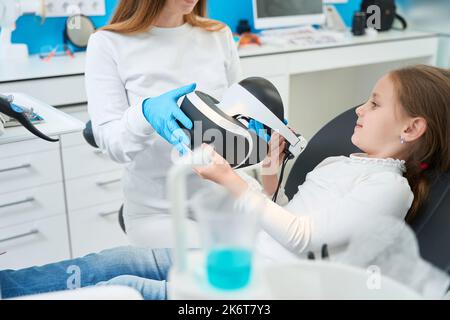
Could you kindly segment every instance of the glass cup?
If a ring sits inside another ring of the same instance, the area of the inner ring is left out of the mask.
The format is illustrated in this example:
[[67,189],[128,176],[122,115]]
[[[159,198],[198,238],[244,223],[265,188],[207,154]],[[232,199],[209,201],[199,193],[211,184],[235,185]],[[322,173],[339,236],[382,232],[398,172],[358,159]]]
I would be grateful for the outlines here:
[[234,290],[246,287],[250,283],[252,272],[253,250],[259,223],[257,213],[240,200],[236,199],[223,188],[214,186],[200,191],[193,197],[192,207],[199,224],[199,228],[206,260],[206,273],[208,281],[215,288],[226,290]]

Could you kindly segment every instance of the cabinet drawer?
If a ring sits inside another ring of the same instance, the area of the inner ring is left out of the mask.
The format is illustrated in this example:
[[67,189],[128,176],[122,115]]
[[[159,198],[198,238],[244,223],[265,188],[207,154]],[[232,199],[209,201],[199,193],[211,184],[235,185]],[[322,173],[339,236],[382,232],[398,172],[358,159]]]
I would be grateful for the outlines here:
[[[68,134],[61,136],[62,148],[80,145],[88,145],[84,138],[81,130],[80,132]],[[76,118],[86,124],[89,120],[89,115],[87,111],[87,106],[86,105],[82,106],[72,107],[67,108],[63,108],[60,110]]]
[[52,216],[65,213],[64,192],[62,183],[54,184],[27,189],[17,192],[8,193],[0,195],[0,228],[19,224],[41,219],[45,217]]
[[121,180],[123,174],[122,170],[118,171],[92,176],[67,181],[67,199],[69,211],[72,211],[90,207],[123,199],[122,183]]
[[61,137],[62,148],[64,149],[68,147],[70,147],[82,145],[88,145],[88,144],[84,138],[83,133],[81,130],[80,132],[67,134],[62,136]]
[[15,191],[22,190],[25,188],[29,188],[46,184],[54,183],[62,181],[62,174],[59,150],[54,150],[54,151],[29,154],[11,158],[5,158],[0,160],[0,194]]
[[65,214],[45,219],[30,223],[0,229],[0,253],[7,252],[0,256],[0,263],[1,269],[17,269],[42,265],[58,261],[65,260],[70,258],[70,253],[68,236],[66,219]]
[[76,118],[81,121],[85,123],[89,121],[89,116],[87,106],[87,104],[82,104],[76,106],[64,107],[60,108],[60,110],[70,115],[71,116]]
[[72,247],[74,257],[82,256],[94,252],[98,252],[105,249],[127,245],[129,244],[126,236],[120,227],[118,221],[118,213],[123,201],[114,201],[107,204],[86,209],[70,212],[70,219]]
[[74,75],[76,76],[71,76],[51,78],[21,81],[5,83],[0,84],[0,92],[22,92],[27,94],[50,105],[54,106],[74,104],[82,103],[87,101],[84,82],[84,75]]
[[59,143],[51,143],[38,139],[29,140],[20,142],[10,143],[0,145],[0,159],[14,157],[20,155],[28,154],[32,154],[38,152],[48,151],[53,150],[59,150]]
[[86,145],[77,146],[63,149],[62,151],[64,164],[64,170],[66,179],[72,179],[90,175],[122,169],[123,166],[113,161],[99,150],[85,144]]

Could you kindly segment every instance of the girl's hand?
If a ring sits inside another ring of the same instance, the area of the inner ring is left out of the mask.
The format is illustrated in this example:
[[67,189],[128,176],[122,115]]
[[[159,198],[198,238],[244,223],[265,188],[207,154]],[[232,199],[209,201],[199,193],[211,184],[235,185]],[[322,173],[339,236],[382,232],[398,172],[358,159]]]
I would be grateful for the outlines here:
[[275,131],[272,134],[271,139],[269,143],[269,150],[267,155],[262,164],[263,165],[262,174],[265,175],[276,175],[286,155],[285,150],[286,146],[286,142],[284,138]]
[[246,182],[239,176],[235,173],[227,161],[221,156],[210,146],[206,144],[202,144],[202,148],[206,148],[209,153],[211,157],[211,162],[209,165],[201,167],[196,167],[193,169],[201,178],[209,180],[221,185],[227,189],[232,193],[237,196],[239,196],[247,190],[248,186]]
[[227,161],[221,156],[210,146],[206,144],[202,144],[202,148],[206,149],[211,158],[211,162],[209,165],[201,167],[195,167],[194,170],[198,175],[204,179],[210,180],[219,184],[223,184],[227,177],[234,173],[231,167]]

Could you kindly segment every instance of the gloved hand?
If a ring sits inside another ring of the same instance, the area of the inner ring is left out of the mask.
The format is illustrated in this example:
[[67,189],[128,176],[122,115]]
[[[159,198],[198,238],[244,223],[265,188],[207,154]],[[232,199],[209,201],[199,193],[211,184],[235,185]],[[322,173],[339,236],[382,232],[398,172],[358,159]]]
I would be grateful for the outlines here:
[[267,142],[269,142],[270,141],[270,137],[266,129],[265,129],[263,124],[253,119],[251,119],[248,124],[248,129],[253,131],[262,139]]
[[185,128],[192,129],[193,125],[192,121],[184,114],[177,104],[178,99],[194,91],[197,85],[194,83],[165,93],[157,97],[147,99],[143,102],[143,106],[142,108],[144,116],[158,134],[170,143],[183,155],[188,151],[187,147],[190,143],[190,139],[180,127],[177,123],[177,119]]
[[[248,124],[248,129],[251,130],[255,131],[260,138],[264,140],[268,143],[270,141],[271,137],[267,132],[267,130],[265,129],[263,124],[253,119],[251,119]],[[283,122],[287,125],[288,123],[287,119],[286,118]]]

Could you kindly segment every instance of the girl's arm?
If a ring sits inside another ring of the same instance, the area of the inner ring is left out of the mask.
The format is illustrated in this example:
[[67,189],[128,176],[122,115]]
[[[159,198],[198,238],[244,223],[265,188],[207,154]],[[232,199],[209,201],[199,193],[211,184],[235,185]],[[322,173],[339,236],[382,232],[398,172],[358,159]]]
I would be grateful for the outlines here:
[[203,145],[203,148],[207,148],[210,152],[212,156],[212,161],[208,166],[195,168],[194,171],[203,178],[210,180],[224,187],[251,210],[255,210],[260,213],[261,217],[262,228],[285,247],[294,252],[303,252],[309,244],[311,236],[311,225],[309,217],[299,217],[295,215],[271,201],[261,194],[250,189],[247,183],[240,176],[236,174],[228,163],[208,145]]
[[352,192],[344,195],[338,200],[334,194],[323,193],[320,198],[320,202],[314,212],[305,212],[303,207],[298,208],[295,199],[286,207],[282,207],[266,198],[261,194],[248,189],[245,182],[233,173],[223,175],[222,184],[236,196],[248,209],[260,213],[261,227],[274,239],[292,253],[302,255],[306,250],[319,251],[325,243],[331,248],[347,244],[355,232],[368,224],[376,224],[383,221],[379,218],[385,216],[404,219],[412,202],[413,196],[406,179],[392,172],[384,172],[370,176],[356,186]]
[[246,192],[248,188],[247,182],[240,177],[237,173],[235,173],[227,161],[216,152],[215,152],[211,146],[204,144],[202,147],[208,150],[212,156],[211,163],[207,166],[194,168],[194,170],[199,176],[203,178],[214,182],[224,187],[236,197],[238,198]]
[[[234,196],[239,197],[248,190],[248,184],[237,174],[236,174],[226,160],[214,151],[211,146],[205,144],[203,147],[209,149],[213,158],[211,164],[205,167],[199,167],[193,170],[203,178],[217,183],[228,189]],[[269,196],[275,193],[278,183],[278,170],[285,156],[285,151],[286,142],[279,134],[274,132],[269,143],[269,151],[267,157],[263,162],[262,175],[262,179],[264,191]]]
[[269,143],[269,149],[268,154],[263,163],[261,172],[262,180],[264,191],[267,195],[272,196],[276,191],[279,182],[278,177],[278,172],[281,165],[285,157],[285,153],[286,143],[285,139],[281,136],[278,133],[274,132]]

